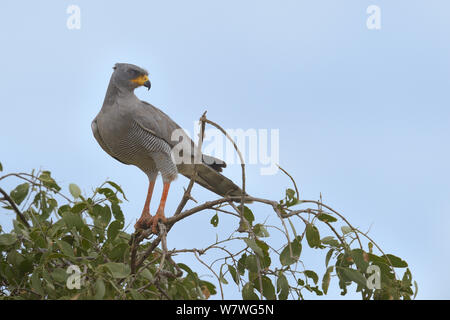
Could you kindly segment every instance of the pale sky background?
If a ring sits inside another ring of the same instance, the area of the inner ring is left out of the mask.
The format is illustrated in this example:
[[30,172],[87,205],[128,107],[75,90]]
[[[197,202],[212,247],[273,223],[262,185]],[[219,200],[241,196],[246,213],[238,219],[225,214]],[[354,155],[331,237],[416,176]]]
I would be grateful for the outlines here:
[[[322,191],[324,202],[343,213],[354,225],[366,231],[371,225],[370,234],[386,251],[406,259],[419,286],[418,299],[449,299],[450,181],[450,100],[449,96],[450,62],[450,2],[444,0],[416,1],[412,0],[232,1],[13,1],[1,0],[0,5],[0,102],[0,135],[2,143],[0,159],[6,172],[29,171],[34,168],[49,169],[68,194],[68,184],[74,182],[86,193],[108,178],[122,185],[129,199],[124,205],[129,231],[141,212],[147,188],[147,177],[135,167],[123,165],[110,157],[99,147],[91,132],[90,123],[101,107],[114,62],[130,62],[149,69],[153,89],[135,91],[139,97],[161,108],[183,127],[192,130],[194,121],[207,109],[209,118],[228,128],[280,129],[280,164],[295,177],[304,199],[317,199]],[[207,212],[182,221],[169,235],[168,246],[178,248],[205,247],[216,238],[232,231],[236,224],[222,216],[217,230],[208,223],[214,212]],[[247,167],[248,192],[255,196],[279,200],[291,181],[282,174],[261,177],[258,164]],[[176,207],[188,180],[181,176],[172,186],[166,210],[168,217]],[[324,254],[305,249],[302,258],[310,269],[325,271]],[[72,4],[81,7],[81,30],[68,30],[66,8]],[[366,8],[374,4],[381,8],[381,30],[368,30]],[[190,256],[180,256],[176,259],[190,264],[201,276],[208,272]],[[196,186],[193,193],[199,202],[214,199],[215,195]],[[224,174],[240,182],[240,165],[229,165]],[[257,220],[261,222],[271,215],[270,210],[254,205]],[[337,280],[333,278],[327,298],[340,298]],[[226,298],[241,298],[233,282],[225,288]],[[0,224],[8,230],[13,215],[0,214]],[[159,179],[152,206],[152,214],[160,197],[161,184]],[[1,185],[9,190],[17,183],[12,181]],[[345,298],[360,298],[355,293]]]

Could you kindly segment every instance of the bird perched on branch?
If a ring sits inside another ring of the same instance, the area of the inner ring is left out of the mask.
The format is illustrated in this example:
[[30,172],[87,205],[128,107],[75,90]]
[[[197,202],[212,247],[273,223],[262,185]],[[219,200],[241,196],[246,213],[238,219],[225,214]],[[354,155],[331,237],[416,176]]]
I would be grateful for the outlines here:
[[[135,229],[143,229],[152,228],[152,232],[156,233],[158,221],[166,221],[164,210],[169,189],[171,183],[177,176],[178,172],[189,178],[193,176],[195,171],[195,182],[221,196],[242,196],[242,190],[229,179],[219,173],[227,166],[223,161],[207,155],[201,155],[200,160],[195,162],[195,146],[193,142],[181,128],[172,119],[159,109],[144,101],[139,100],[134,93],[135,88],[143,86],[150,90],[151,85],[147,71],[135,65],[123,63],[116,63],[111,77],[102,108],[91,125],[94,136],[104,151],[122,163],[137,166],[148,176],[149,184],[147,195],[142,214],[135,225]],[[149,207],[156,179],[160,171],[163,182],[163,191],[159,206],[155,216],[150,215]],[[178,156],[183,156],[184,161],[175,161],[172,150],[181,144],[185,147],[178,151]]]

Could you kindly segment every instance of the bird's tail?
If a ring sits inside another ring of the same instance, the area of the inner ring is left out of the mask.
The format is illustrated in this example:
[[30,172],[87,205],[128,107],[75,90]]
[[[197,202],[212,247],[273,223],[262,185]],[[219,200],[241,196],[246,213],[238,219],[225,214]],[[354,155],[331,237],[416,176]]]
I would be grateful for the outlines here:
[[[221,196],[226,196],[241,197],[243,193],[241,188],[232,181],[220,173],[212,165],[208,164],[197,164],[197,173],[195,178],[195,182],[199,184],[205,188]],[[181,164],[177,166],[179,172],[189,179],[191,179],[194,173],[195,165],[191,164]],[[224,162],[223,164],[220,169],[225,166]],[[247,203],[251,203],[251,201],[244,201]],[[236,202],[240,202],[240,200],[236,200]]]

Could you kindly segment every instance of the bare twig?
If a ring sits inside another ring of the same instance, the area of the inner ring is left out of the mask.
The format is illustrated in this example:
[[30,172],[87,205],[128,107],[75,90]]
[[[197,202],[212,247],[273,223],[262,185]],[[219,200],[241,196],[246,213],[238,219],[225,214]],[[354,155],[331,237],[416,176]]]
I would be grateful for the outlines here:
[[280,170],[288,176],[291,180],[293,184],[296,191],[296,197],[298,201],[300,198],[299,190],[298,189],[295,181],[291,175],[284,169],[281,166],[277,165]]

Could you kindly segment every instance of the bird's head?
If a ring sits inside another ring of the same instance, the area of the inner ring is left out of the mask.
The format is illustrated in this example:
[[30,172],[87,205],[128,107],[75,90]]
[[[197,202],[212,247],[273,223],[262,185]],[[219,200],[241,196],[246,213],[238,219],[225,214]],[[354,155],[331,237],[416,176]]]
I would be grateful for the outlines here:
[[112,79],[118,87],[127,89],[132,90],[141,86],[144,86],[150,90],[151,84],[148,76],[148,72],[144,69],[132,64],[122,63],[116,63],[114,67],[113,66],[114,71],[112,77]]

